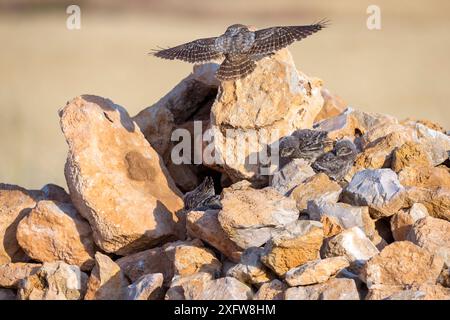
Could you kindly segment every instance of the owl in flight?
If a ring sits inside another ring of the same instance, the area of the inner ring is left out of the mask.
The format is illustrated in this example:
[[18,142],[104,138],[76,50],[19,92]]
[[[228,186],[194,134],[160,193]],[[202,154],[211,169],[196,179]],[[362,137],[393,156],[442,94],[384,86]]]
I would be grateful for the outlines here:
[[170,60],[177,59],[192,63],[203,63],[224,58],[216,74],[217,78],[222,81],[229,80],[236,80],[244,77],[248,75],[255,69],[256,65],[255,60],[273,53],[326,27],[328,22],[324,20],[314,24],[302,26],[289,26],[273,27],[256,31],[252,31],[245,25],[237,24],[229,26],[222,36],[200,39],[171,48],[159,50],[152,52],[154,56]]

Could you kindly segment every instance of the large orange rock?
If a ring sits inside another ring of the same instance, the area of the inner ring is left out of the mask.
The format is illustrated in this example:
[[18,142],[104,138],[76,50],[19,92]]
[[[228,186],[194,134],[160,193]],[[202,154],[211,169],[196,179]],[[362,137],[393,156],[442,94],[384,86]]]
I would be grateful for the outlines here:
[[42,265],[34,263],[23,263],[20,262],[16,263],[8,263],[0,265],[0,287],[9,288],[18,288],[22,280],[35,273],[39,270]]
[[261,257],[261,261],[278,275],[283,276],[289,270],[310,261],[319,258],[319,251],[323,241],[323,227],[321,223],[316,221],[300,220],[290,225],[286,226],[285,230],[275,234],[269,242],[265,245],[263,254]]
[[239,262],[243,250],[237,246],[228,236],[224,231],[221,226],[218,219],[219,210],[209,210],[205,211],[188,211],[186,220],[187,224],[187,232],[189,236],[200,239],[217,249],[229,259],[234,262]]
[[310,78],[296,69],[292,57],[287,49],[283,49],[271,56],[258,60],[256,70],[245,78],[235,81],[225,81],[220,84],[218,95],[211,109],[211,132],[214,139],[214,145],[216,157],[214,162],[209,165],[226,172],[233,182],[243,179],[247,179],[257,183],[267,182],[268,176],[260,171],[266,165],[259,159],[253,163],[249,163],[249,157],[263,151],[265,147],[298,129],[312,127],[315,118],[322,108],[323,100],[321,93],[321,80]]
[[128,296],[128,287],[129,283],[119,266],[109,257],[99,252],[95,253],[95,266],[88,281],[86,294],[84,298],[86,300],[125,300]]
[[431,283],[435,283],[442,269],[444,263],[441,258],[433,256],[425,250],[408,241],[397,241],[385,247],[381,252],[370,259],[363,268],[362,277],[370,290],[373,286],[375,289],[378,285],[407,287],[414,284]]
[[61,126],[69,147],[69,152],[66,164],[65,175],[73,203],[81,215],[88,220],[92,228],[96,244],[105,251],[123,255],[138,251],[158,243],[170,237],[184,237],[184,226],[175,214],[184,206],[180,192],[169,175],[160,157],[149,144],[142,133],[123,108],[106,99],[95,96],[85,95],[74,99],[60,110]]
[[25,217],[36,204],[37,201],[45,197],[41,191],[30,191],[15,185],[0,184],[0,264],[11,262],[25,262],[29,259],[20,247],[17,241],[16,235],[17,227],[21,219]]
[[268,241],[275,230],[279,230],[298,219],[299,214],[294,200],[283,196],[272,188],[256,189],[244,186],[238,189],[237,184],[223,190],[221,202],[223,209],[219,212],[218,219],[222,228],[231,240],[237,244],[240,248],[244,249],[255,246],[259,247]]
[[90,270],[94,264],[93,258],[95,250],[92,235],[92,231],[87,221],[79,215],[75,208],[70,204],[46,200],[38,202],[37,206],[19,223],[17,230],[17,238],[19,243],[22,248],[32,259],[43,262],[63,261],[69,264],[79,266],[84,270]]

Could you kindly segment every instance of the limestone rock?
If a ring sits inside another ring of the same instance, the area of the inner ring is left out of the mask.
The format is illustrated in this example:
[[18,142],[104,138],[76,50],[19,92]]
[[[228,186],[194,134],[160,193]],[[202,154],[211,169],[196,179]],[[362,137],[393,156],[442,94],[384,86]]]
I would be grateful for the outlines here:
[[408,167],[399,172],[399,182],[407,188],[406,199],[406,203],[411,206],[415,203],[422,203],[427,209],[430,215],[434,217],[444,219],[450,221],[450,173],[448,168],[440,167],[419,168]]
[[161,247],[150,249],[121,258],[116,261],[124,273],[131,281],[135,282],[141,277],[147,274],[158,273],[162,273],[166,285],[176,275],[185,276],[200,272],[209,273],[215,275],[220,273],[221,264],[216,258],[211,251],[205,248],[200,240],[195,239],[193,240],[184,242],[180,241],[169,243]]
[[115,261],[119,266],[122,271],[132,282],[136,282],[140,278],[148,274],[162,273],[165,284],[171,280],[174,274],[173,265],[166,255],[162,247],[158,247],[156,248],[150,249],[126,256]]
[[109,257],[99,252],[95,253],[95,266],[89,279],[85,300],[125,300],[127,297],[127,288],[129,284],[128,281],[118,265]]
[[[315,118],[322,108],[323,100],[321,93],[321,81],[317,79],[312,79],[297,71],[288,49],[283,49],[269,57],[263,58],[257,62],[257,66],[253,73],[243,79],[235,81],[225,81],[220,84],[219,92],[211,110],[211,129],[216,157],[213,166],[218,166],[220,170],[226,172],[233,182],[244,179],[250,180],[256,183],[265,183],[268,177],[260,171],[264,164],[259,158],[253,163],[247,160],[252,156],[265,151],[265,147],[298,129],[311,128]],[[242,150],[243,144],[250,136],[252,141]]]
[[400,183],[396,174],[390,169],[376,169],[374,170],[368,169],[359,172],[355,175],[347,187],[343,190],[342,198],[344,202],[357,206],[368,206],[370,213],[373,218],[378,218],[390,216],[397,212],[404,205],[405,195],[405,189]]
[[217,249],[229,259],[234,262],[239,262],[242,250],[232,241],[228,238],[227,234],[223,230],[218,219],[219,210],[208,210],[206,211],[191,211],[187,213],[186,224],[187,222],[187,232],[189,236],[200,239]]
[[406,139],[402,132],[392,132],[381,138],[374,141],[366,146],[363,152],[359,154],[355,162],[356,172],[366,168],[369,169],[377,169],[382,168],[391,167],[392,157],[394,150],[401,146],[405,143]]
[[0,264],[12,262],[27,262],[29,259],[20,247],[17,241],[16,234],[17,226],[22,218],[24,218],[43,196],[42,192],[36,191],[30,191],[15,185],[0,184]]
[[400,286],[405,287],[417,283],[421,284],[426,282],[435,283],[440,273],[443,266],[442,259],[434,257],[425,250],[408,241],[398,241],[389,245],[367,262],[363,269],[362,276],[369,289],[377,285],[394,286]]
[[20,284],[21,280],[22,280],[34,274],[39,270],[42,265],[33,263],[22,263],[9,263],[0,265],[0,287],[9,288],[18,288]]
[[0,288],[0,301],[7,300],[17,300],[16,294],[15,294],[13,290],[9,289],[4,289]]
[[185,122],[194,116],[199,109],[201,109],[203,104],[213,104],[209,100],[214,99],[217,93],[217,89],[219,83],[214,74],[218,66],[217,64],[209,63],[210,64],[195,65],[194,70],[189,76],[184,79],[166,95],[153,105],[146,108],[137,114],[133,119],[137,124],[154,149],[162,156],[166,155],[170,150],[171,136],[174,129],[180,124]]
[[212,274],[208,273],[199,272],[188,276],[175,276],[170,283],[170,287],[167,291],[165,295],[165,300],[195,300],[196,297],[200,295],[206,283],[213,279]]
[[324,103],[319,113],[314,120],[314,123],[316,123],[329,118],[334,117],[342,113],[346,109],[347,104],[342,98],[335,94],[331,94],[329,90],[323,88],[321,91],[322,96],[324,100]]
[[393,237],[396,241],[402,241],[407,240],[407,236],[415,222],[420,219],[428,216],[428,211],[424,205],[419,203],[415,203],[410,209],[406,210],[402,210],[393,215],[390,220],[390,224],[391,230]]
[[379,285],[375,286],[369,290],[366,300],[450,300],[450,289],[445,288],[440,285],[436,284],[424,283],[426,284],[415,284],[406,288],[399,286],[393,286]]
[[283,276],[288,270],[312,260],[316,260],[319,256],[319,251],[323,241],[323,227],[320,222],[304,220],[300,220],[290,225],[286,226],[285,230],[281,231],[273,236],[271,240],[267,243],[264,249],[264,253],[261,258],[262,262],[280,276]]
[[69,152],[66,164],[65,175],[73,203],[81,215],[88,220],[92,228],[96,244],[105,251],[123,255],[138,251],[170,237],[185,237],[176,214],[183,206],[181,194],[170,177],[159,156],[145,139],[143,135],[124,109],[109,100],[94,96],[84,95],[69,102],[60,112],[61,126],[69,146]]
[[297,186],[302,183],[307,179],[315,175],[314,171],[307,161],[302,159],[293,159],[293,160],[277,171],[273,174],[271,182],[271,186],[283,195],[287,193]]
[[127,295],[126,300],[153,300],[157,298],[161,295],[161,289],[163,282],[163,276],[160,272],[155,274],[150,274],[143,276],[136,281],[132,284],[128,286]]
[[425,250],[431,254],[438,256],[443,259],[446,265],[450,267],[450,222],[444,220],[431,217],[426,217],[416,221],[407,236],[407,239]]
[[194,300],[248,300],[252,299],[253,293],[251,288],[236,279],[232,277],[225,277],[214,280],[206,282],[201,292],[198,292],[198,295],[194,296]]
[[19,224],[17,230],[17,239],[20,245],[27,255],[33,259],[42,262],[63,261],[68,264],[80,266],[82,270],[90,270],[94,264],[93,256],[95,251],[91,229],[87,221],[82,218],[71,204],[44,200],[37,203],[36,207],[32,209],[28,216],[23,219]]
[[36,273],[29,276],[22,281],[18,293],[18,298],[21,300],[81,300],[86,292],[87,276],[78,266],[70,265],[60,261],[58,262],[44,263],[40,269]]
[[198,273],[185,277],[179,277],[173,281],[171,287],[166,294],[166,299],[169,300],[250,300],[253,295],[251,288],[236,279],[232,277],[227,277],[216,279],[212,279],[208,278],[208,274],[202,273]]
[[346,137],[352,137],[363,134],[367,131],[376,126],[386,123],[394,123],[398,122],[392,117],[386,115],[362,112],[349,107],[340,114],[334,117],[319,122],[314,125],[314,129],[318,130],[327,131],[329,138],[337,140]]
[[328,257],[345,256],[351,265],[352,269],[358,270],[372,257],[379,253],[377,248],[367,237],[359,227],[352,227],[352,228],[345,230],[327,241],[323,249],[323,257]]
[[369,214],[369,210],[367,206],[352,206],[345,203],[332,203],[324,202],[321,200],[313,200],[309,202],[307,210],[309,217],[313,220],[320,221],[323,216],[336,218],[338,225],[345,229],[355,227],[360,227],[365,233],[369,239],[373,239],[375,235],[375,224]]
[[284,292],[288,287],[288,286],[279,280],[275,279],[270,282],[262,284],[261,286],[254,296],[253,295],[253,300],[283,300],[284,298]]
[[421,144],[414,142],[409,141],[394,150],[393,154],[391,168],[396,172],[400,172],[403,168],[408,167],[429,167],[433,166],[432,160],[426,151]]
[[219,275],[222,265],[212,252],[208,249],[203,247],[203,243],[197,239],[190,241],[179,241],[167,244],[163,246],[164,253],[171,263],[174,271],[174,275],[185,276],[200,272],[210,273],[214,275]]
[[259,285],[270,281],[272,277],[265,266],[264,266],[260,260],[260,258],[264,251],[263,248],[257,247],[252,247],[245,250],[242,255],[240,263],[237,264],[229,269],[226,274],[228,276],[234,277],[244,283]]
[[354,280],[350,279],[342,278],[333,278],[324,283],[308,286],[303,286],[290,288],[286,290],[285,295],[285,300],[358,300],[360,299],[358,291]]
[[291,286],[303,286],[326,282],[328,280],[333,276],[343,269],[349,266],[348,260],[344,257],[331,257],[333,258],[319,259],[314,261],[310,261],[298,267],[292,269],[287,272],[285,276],[286,282]]
[[431,158],[433,165],[437,165],[442,163],[448,159],[448,150],[450,150],[450,137],[443,133],[432,129],[420,123],[417,123],[411,127],[414,129],[414,141],[418,142],[427,152]]
[[322,223],[324,231],[324,238],[329,238],[334,236],[338,234],[344,230],[344,227],[340,224],[339,220],[335,217],[325,215],[321,217],[320,222]]
[[272,188],[267,188],[259,190],[247,187],[242,189],[228,188],[223,190],[221,203],[223,208],[219,213],[218,218],[221,226],[230,239],[243,249],[251,247],[259,247],[269,240],[273,231],[297,220],[299,215],[295,201],[289,198],[286,198]]
[[329,178],[325,173],[319,173],[307,179],[296,187],[293,190],[290,196],[296,201],[298,210],[303,211],[307,209],[308,201],[313,200],[320,200],[324,202],[331,203],[336,203],[338,200],[342,189],[339,184]]

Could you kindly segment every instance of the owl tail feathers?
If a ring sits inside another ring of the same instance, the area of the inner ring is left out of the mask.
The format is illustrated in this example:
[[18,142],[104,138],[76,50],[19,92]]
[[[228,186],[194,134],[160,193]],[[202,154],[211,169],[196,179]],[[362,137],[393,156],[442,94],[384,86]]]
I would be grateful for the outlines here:
[[221,81],[234,80],[243,78],[252,72],[256,67],[256,63],[247,56],[243,56],[238,59],[235,58],[231,60],[232,59],[227,58],[223,61],[218,70],[216,74],[217,79]]

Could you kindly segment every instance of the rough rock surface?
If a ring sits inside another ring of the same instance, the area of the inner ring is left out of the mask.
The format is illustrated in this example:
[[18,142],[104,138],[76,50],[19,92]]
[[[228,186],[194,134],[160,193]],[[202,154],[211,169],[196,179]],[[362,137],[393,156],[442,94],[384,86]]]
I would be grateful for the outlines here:
[[383,249],[380,253],[371,258],[364,267],[362,274],[363,278],[369,289],[379,285],[404,287],[418,283],[435,283],[443,267],[443,260],[438,257],[434,257],[425,250],[408,241],[396,241]]
[[396,172],[400,172],[403,168],[410,167],[429,167],[433,166],[431,158],[424,148],[419,143],[408,141],[402,145],[393,152],[391,167]]
[[359,206],[352,206],[345,203],[330,203],[319,200],[313,200],[308,203],[307,213],[312,220],[322,221],[320,220],[325,216],[335,218],[337,223],[344,229],[348,229],[356,226],[363,230],[369,239],[373,239],[375,236],[375,224],[370,216],[368,206],[357,207]]
[[292,269],[288,271],[285,275],[286,282],[291,286],[303,286],[315,284],[325,282],[340,271],[345,268],[349,266],[348,260],[344,257],[331,257],[333,258],[320,259],[313,261],[308,262],[298,267]]
[[375,245],[370,241],[359,227],[353,227],[348,229],[329,239],[326,242],[323,249],[323,256],[328,257],[345,256],[350,263],[353,269],[358,270],[372,257],[379,253],[379,251]]
[[202,290],[206,283],[214,279],[210,273],[199,272],[192,275],[181,277],[183,276],[175,276],[170,283],[170,287],[167,291],[165,295],[165,300],[193,300],[200,295]]
[[178,241],[164,245],[163,248],[165,255],[170,262],[175,275],[185,276],[200,272],[210,273],[214,275],[220,274],[220,271],[222,266],[220,262],[210,250],[204,247],[202,242],[197,239],[190,241]]
[[25,217],[36,204],[37,201],[43,198],[43,193],[36,191],[29,191],[18,186],[3,184],[0,183],[0,264],[11,262],[25,262],[29,259],[20,247],[17,241],[16,234],[17,226],[21,219]]
[[18,291],[18,298],[21,300],[78,300],[82,299],[86,291],[86,287],[88,276],[77,266],[69,265],[63,262],[52,262],[50,263],[44,263],[40,269],[34,274],[32,274],[23,280]]
[[271,186],[283,195],[287,193],[297,186],[302,183],[307,179],[315,175],[314,171],[307,161],[302,159],[293,159],[293,160],[274,173],[271,180]]
[[444,219],[450,222],[450,173],[449,169],[442,166],[437,167],[419,168],[412,167],[408,167],[402,170],[399,174],[399,179],[401,184],[406,187],[406,202],[409,206],[415,203],[421,203],[425,205],[430,215],[434,217]]
[[244,283],[259,285],[270,281],[272,277],[270,273],[260,260],[261,256],[264,252],[263,248],[257,247],[252,247],[245,250],[242,254],[240,263],[237,264],[229,269],[226,274],[229,276],[234,277]]
[[407,239],[430,253],[443,259],[446,265],[450,267],[450,222],[444,220],[431,217],[426,217],[416,221],[407,236]]
[[404,205],[405,191],[404,187],[401,185],[397,176],[391,169],[367,169],[357,173],[342,193],[342,198],[344,202],[357,206],[368,206],[370,213],[373,218],[378,218],[390,216],[397,212]]
[[319,130],[328,131],[328,136],[332,139],[341,139],[345,137],[352,137],[356,134],[360,135],[375,127],[385,123],[393,123],[398,122],[390,116],[380,114],[363,112],[352,108],[347,108],[340,114],[334,117],[319,122],[314,125],[314,129]]
[[253,300],[283,300],[284,298],[284,292],[288,287],[288,286],[279,280],[275,279],[270,282],[262,284],[258,291],[257,291],[253,297]]
[[285,299],[288,300],[359,300],[360,298],[356,285],[354,280],[343,278],[333,278],[324,283],[308,286],[302,286],[290,288],[285,291]]
[[135,282],[141,277],[147,274],[158,273],[162,273],[164,278],[165,283],[170,282],[174,275],[178,275],[185,276],[200,272],[209,273],[214,275],[219,273],[221,268],[221,264],[210,250],[204,248],[202,242],[197,239],[184,242],[180,241],[169,243],[161,247],[150,249],[121,258],[116,261],[124,273],[131,281]]
[[402,241],[407,240],[407,236],[415,222],[420,219],[428,216],[428,212],[425,206],[419,203],[415,203],[412,207],[407,210],[401,210],[392,216],[390,220],[390,224],[391,230],[394,240],[398,241]]
[[220,225],[218,218],[219,210],[208,210],[206,211],[192,211],[187,213],[186,224],[187,232],[189,236],[201,239],[202,240],[215,248],[225,255],[229,259],[234,262],[239,262],[242,251],[234,242],[230,240]]
[[381,285],[376,287],[369,290],[366,300],[450,300],[450,289],[445,288],[437,284],[424,283],[426,284],[415,285],[409,286],[406,289],[398,286],[385,286]]
[[60,260],[72,265],[80,266],[82,270],[90,270],[94,264],[93,256],[95,251],[91,228],[87,221],[80,216],[71,204],[51,201],[39,201],[36,206],[19,224],[17,228],[17,239],[21,247],[29,257],[35,260],[43,262],[50,262]]
[[308,261],[314,260],[319,257],[319,251],[323,241],[323,227],[320,222],[304,220],[300,220],[290,225],[286,226],[285,230],[281,231],[274,235],[264,248],[264,252],[260,260],[278,275],[283,276],[287,271]]
[[42,265],[33,263],[22,263],[9,263],[0,265],[0,287],[9,288],[18,288],[21,280],[26,278],[34,274],[39,270]]
[[119,266],[109,257],[99,252],[95,253],[95,265],[90,276],[87,287],[87,291],[85,296],[85,300],[125,300],[127,297],[127,288],[129,283]]
[[155,274],[150,274],[143,276],[136,281],[132,284],[128,286],[126,300],[154,300],[161,295],[161,289],[163,282],[163,276],[160,272]]
[[[267,146],[298,129],[312,127],[315,118],[322,108],[323,100],[321,93],[321,81],[317,79],[312,79],[297,71],[291,56],[288,50],[282,49],[272,56],[261,59],[257,64],[255,71],[246,78],[235,81],[226,81],[221,83],[217,97],[211,109],[211,127],[215,151],[218,158],[215,163],[235,182],[244,178],[255,182],[266,181],[268,177],[261,174],[262,161],[257,161],[253,164],[246,160],[249,156],[259,154]],[[248,135],[254,135],[255,139],[242,153],[243,162],[238,156],[242,143]]]
[[342,189],[339,184],[329,178],[325,173],[319,173],[307,179],[296,187],[293,190],[290,196],[296,201],[298,210],[303,211],[307,209],[308,201],[315,200],[320,200],[324,202],[331,203],[335,203],[337,202],[342,191]]
[[172,282],[172,288],[166,293],[166,299],[173,300],[248,300],[252,298],[253,294],[251,288],[236,279],[232,277],[227,277],[216,279],[209,279],[206,273],[198,273],[187,277],[181,277]]
[[181,194],[170,177],[159,156],[145,139],[143,135],[124,109],[109,100],[94,96],[85,95],[71,100],[60,112],[61,126],[69,147],[69,152],[66,164],[65,175],[73,203],[81,215],[88,220],[92,228],[96,244],[103,250],[123,255],[138,251],[171,236],[183,237],[182,225],[178,223],[176,212],[183,207]]
[[251,247],[259,247],[268,241],[275,230],[280,228],[297,220],[299,215],[295,201],[282,195],[273,189],[269,188],[258,190],[251,188],[246,188],[237,190],[231,187],[223,190],[221,202],[223,207],[218,216],[218,219],[223,229],[230,239],[236,243],[240,248],[245,249]]

